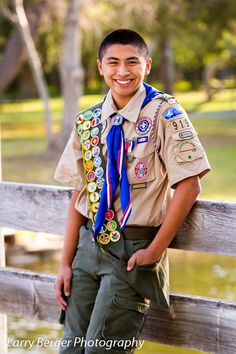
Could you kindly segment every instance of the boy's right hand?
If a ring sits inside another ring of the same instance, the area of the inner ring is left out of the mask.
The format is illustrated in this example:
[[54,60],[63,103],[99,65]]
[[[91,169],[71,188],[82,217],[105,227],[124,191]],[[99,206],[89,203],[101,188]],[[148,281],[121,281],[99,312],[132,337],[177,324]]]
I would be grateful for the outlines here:
[[64,266],[60,268],[60,272],[58,274],[54,285],[55,295],[56,300],[58,304],[61,308],[62,310],[66,310],[67,306],[67,302],[65,298],[65,296],[69,296],[70,294],[72,271],[70,266]]

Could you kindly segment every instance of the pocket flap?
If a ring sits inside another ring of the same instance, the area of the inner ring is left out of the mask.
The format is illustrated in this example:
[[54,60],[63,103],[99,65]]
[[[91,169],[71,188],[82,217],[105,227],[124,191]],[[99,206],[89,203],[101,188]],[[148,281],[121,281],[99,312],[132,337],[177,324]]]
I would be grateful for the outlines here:
[[145,314],[149,307],[147,304],[140,302],[128,300],[127,299],[122,297],[115,294],[114,296],[113,294],[113,304],[118,307],[120,308],[132,310]]

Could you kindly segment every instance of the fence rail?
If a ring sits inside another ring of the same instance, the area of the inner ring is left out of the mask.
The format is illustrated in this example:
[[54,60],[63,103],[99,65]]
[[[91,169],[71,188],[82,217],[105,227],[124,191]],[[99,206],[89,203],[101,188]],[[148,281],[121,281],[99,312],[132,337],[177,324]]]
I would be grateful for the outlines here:
[[[236,303],[183,294],[171,294],[171,311],[159,309],[152,302],[142,333],[142,338],[147,340],[186,347],[214,353],[236,353]],[[72,190],[67,188],[50,186],[1,182],[0,187],[1,202],[0,213],[0,225],[20,229],[48,232],[58,234],[63,234],[66,217],[66,212]],[[227,255],[236,256],[236,203],[209,201],[200,201],[196,202],[189,215],[170,247],[179,249]],[[55,303],[53,289],[54,276],[5,267],[0,269],[0,312],[11,314],[22,317],[51,321],[56,321],[59,316],[59,310]]]

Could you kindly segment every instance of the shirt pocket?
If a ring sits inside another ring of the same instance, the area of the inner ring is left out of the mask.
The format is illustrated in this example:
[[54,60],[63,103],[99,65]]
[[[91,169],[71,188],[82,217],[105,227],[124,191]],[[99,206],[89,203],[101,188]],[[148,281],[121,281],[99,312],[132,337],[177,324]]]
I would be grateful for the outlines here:
[[154,162],[156,152],[153,144],[151,140],[148,144],[141,144],[136,146],[131,154],[132,156],[132,161],[127,163],[127,169],[128,177],[130,184],[136,184],[150,182],[155,180],[156,176]]
[[196,131],[194,130],[189,130],[187,131],[175,132],[172,136],[174,150],[174,154],[177,162],[180,163],[192,162],[203,157],[204,151],[200,142]]

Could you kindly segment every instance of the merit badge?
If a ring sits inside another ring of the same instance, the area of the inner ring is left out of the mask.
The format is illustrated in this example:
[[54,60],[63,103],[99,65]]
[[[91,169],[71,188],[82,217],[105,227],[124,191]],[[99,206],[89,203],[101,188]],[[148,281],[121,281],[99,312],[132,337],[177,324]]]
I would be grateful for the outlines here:
[[112,125],[121,125],[123,121],[123,117],[120,115],[119,114],[115,115],[113,118],[112,116],[111,122],[112,120]]
[[162,117],[167,120],[170,120],[177,117],[181,116],[185,116],[186,114],[182,107],[180,105],[176,105],[168,108],[163,112]]
[[120,232],[116,230],[111,232],[110,233],[110,238],[112,242],[116,242],[119,241],[120,237]]
[[94,137],[98,135],[99,133],[99,128],[98,127],[94,127],[91,131],[91,136]]
[[109,231],[113,231],[116,230],[117,226],[117,223],[113,220],[111,220],[107,222],[107,228]]
[[110,236],[108,234],[104,233],[105,234],[100,234],[98,237],[98,242],[103,245],[105,245],[109,243],[110,241]]
[[83,121],[83,115],[81,114],[82,115],[78,115],[76,121],[78,124],[82,123]]
[[137,144],[144,143],[148,142],[148,136],[144,136],[142,137],[138,137],[137,140]]
[[81,134],[83,131],[83,126],[84,125],[80,124],[77,126],[77,130],[78,134]]
[[103,177],[104,171],[102,167],[97,167],[95,171],[95,175],[99,178]]
[[111,209],[107,211],[105,215],[105,219],[108,220],[109,220],[113,219],[114,215],[113,209],[112,211]]
[[96,136],[92,138],[91,142],[92,146],[94,146],[98,145],[99,141],[99,137],[97,136]]
[[90,182],[94,181],[96,176],[95,177],[95,173],[92,171],[88,173],[87,176],[87,181]]
[[179,145],[178,152],[178,156],[180,159],[181,160],[185,162],[190,161],[192,161],[196,159],[197,157],[197,150],[196,146],[193,142],[189,141],[184,141]]
[[92,149],[92,153],[93,157],[99,156],[100,152],[100,147],[98,146],[94,146]]
[[84,156],[84,158],[86,161],[91,160],[92,156],[92,152],[89,150],[87,151],[85,151]]
[[97,213],[99,208],[99,203],[97,202],[91,204],[91,209],[93,213]]
[[98,156],[94,158],[94,166],[97,167],[101,166],[102,162],[101,158]]
[[193,137],[193,132],[191,131],[185,131],[181,132],[178,134],[180,138],[184,140],[185,139],[189,139]]
[[148,172],[148,167],[146,163],[147,162],[142,161],[138,162],[135,166],[135,176],[138,180],[142,180],[147,176]]
[[135,129],[137,134],[142,135],[147,134],[149,131],[151,127],[151,122],[150,118],[146,117],[143,117],[141,118],[137,121]]
[[90,131],[88,130],[87,130],[83,132],[82,137],[82,138],[84,141],[89,139],[90,135]]
[[90,160],[86,162],[85,165],[84,164],[86,170],[88,171],[92,171],[92,170],[94,166],[93,162]]
[[93,111],[93,117],[96,118],[101,116],[101,112],[102,112],[100,108],[96,109]]
[[90,193],[94,192],[96,190],[97,186],[95,182],[90,182],[89,184],[88,182],[87,188]]
[[93,128],[94,127],[95,127],[99,125],[100,121],[101,120],[97,117],[96,117],[94,118],[93,119],[91,124]]
[[89,197],[91,202],[94,203],[98,201],[100,197],[99,193],[97,192],[92,192]]
[[97,181],[97,187],[100,189],[102,189],[104,184],[105,180],[104,178],[98,178]]
[[89,121],[84,121],[83,126],[83,130],[88,130],[91,126],[91,122]]
[[87,141],[84,141],[83,146],[84,150],[89,150],[90,149],[90,145],[91,145],[89,140],[85,140]]
[[101,127],[101,132],[102,134],[105,130],[107,126],[107,121],[106,120],[102,122]]
[[84,113],[84,119],[87,120],[91,119],[93,114],[93,112],[92,111],[88,111]]

